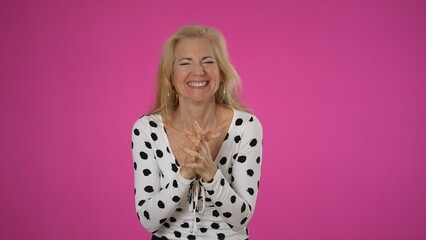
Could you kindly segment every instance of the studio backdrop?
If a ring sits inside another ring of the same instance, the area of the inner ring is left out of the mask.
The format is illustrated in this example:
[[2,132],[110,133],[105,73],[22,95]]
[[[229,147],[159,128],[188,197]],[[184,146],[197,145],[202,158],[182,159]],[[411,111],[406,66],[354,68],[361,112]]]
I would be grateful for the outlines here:
[[19,1],[7,0],[0,3],[0,238],[9,240],[28,239],[149,239],[150,234],[139,224],[135,211],[133,189],[133,164],[131,154],[131,129],[134,122],[149,111],[154,101],[156,74],[162,46],[167,37],[183,25],[194,23],[215,27],[221,30],[227,39],[232,62],[242,79],[242,98],[262,122],[264,131],[262,175],[256,210],[249,226],[252,240],[273,239],[306,240],[310,239],[385,240],[426,239],[426,233],[426,2],[413,0],[370,0],[348,1],[333,0],[269,1],[206,1],[202,0],[140,1],[116,0],[94,1],[61,0]]

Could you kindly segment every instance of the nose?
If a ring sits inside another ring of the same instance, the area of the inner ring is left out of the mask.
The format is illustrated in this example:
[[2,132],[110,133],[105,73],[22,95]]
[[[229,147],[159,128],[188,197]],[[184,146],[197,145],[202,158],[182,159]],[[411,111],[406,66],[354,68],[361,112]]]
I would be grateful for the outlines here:
[[204,67],[200,64],[195,64],[194,68],[193,69],[193,75],[198,76],[204,75],[205,71],[204,73]]

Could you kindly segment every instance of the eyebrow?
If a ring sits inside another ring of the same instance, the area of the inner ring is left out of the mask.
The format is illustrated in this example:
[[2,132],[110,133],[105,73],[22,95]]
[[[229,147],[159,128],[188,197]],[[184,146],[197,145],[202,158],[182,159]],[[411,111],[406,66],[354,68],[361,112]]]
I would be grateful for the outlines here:
[[[181,58],[177,61],[187,60],[192,61],[193,59],[188,57],[184,57],[182,58]],[[202,60],[208,59],[209,58],[213,58],[214,60],[214,57],[210,56],[205,56],[207,57],[203,57]]]

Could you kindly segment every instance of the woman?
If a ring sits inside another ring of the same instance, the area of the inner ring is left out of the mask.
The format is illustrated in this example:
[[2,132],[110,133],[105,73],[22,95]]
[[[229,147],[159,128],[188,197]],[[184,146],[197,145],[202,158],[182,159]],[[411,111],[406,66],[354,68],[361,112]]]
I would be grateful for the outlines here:
[[239,78],[229,59],[224,38],[216,29],[195,25],[189,25],[180,29],[166,41],[158,71],[156,104],[152,112],[136,121],[133,128],[132,141],[132,150],[135,173],[135,201],[138,218],[145,229],[153,233],[153,239],[248,239],[247,225],[254,212],[260,178],[262,146],[262,128],[258,119],[247,111],[236,95],[236,89]]

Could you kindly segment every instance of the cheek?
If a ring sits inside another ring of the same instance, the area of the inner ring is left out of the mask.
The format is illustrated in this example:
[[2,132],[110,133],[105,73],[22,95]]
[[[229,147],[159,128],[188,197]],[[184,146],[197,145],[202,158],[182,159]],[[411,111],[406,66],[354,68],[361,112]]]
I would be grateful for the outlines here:
[[175,69],[172,75],[171,80],[171,81],[173,85],[175,85],[179,83],[184,77],[183,78],[184,73],[183,75],[182,71],[176,70]]

